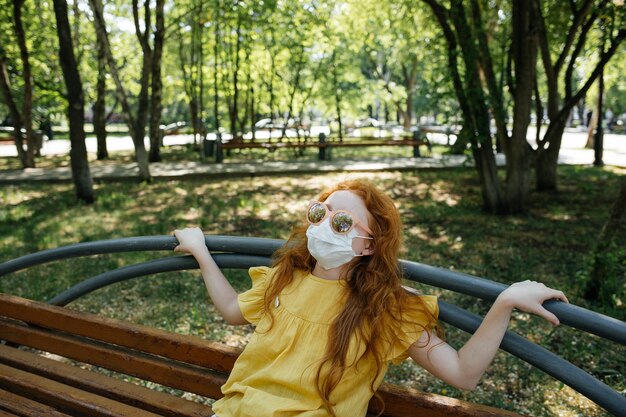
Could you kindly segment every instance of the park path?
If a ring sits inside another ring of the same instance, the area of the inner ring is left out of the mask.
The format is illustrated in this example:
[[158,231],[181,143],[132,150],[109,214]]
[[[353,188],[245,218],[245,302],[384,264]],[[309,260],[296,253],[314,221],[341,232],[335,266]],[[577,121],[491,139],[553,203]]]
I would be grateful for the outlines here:
[[[472,162],[465,157],[452,155],[433,158],[381,158],[356,160],[338,158],[332,161],[293,161],[275,162],[271,161],[236,163],[225,162],[220,164],[191,161],[179,162],[163,162],[150,164],[151,175],[157,179],[166,179],[186,177],[211,177],[256,176],[278,174],[289,174],[343,172],[357,172],[446,168],[465,166],[471,166]],[[567,131],[564,135],[559,158],[559,164],[576,165],[592,165],[594,158],[593,150],[583,148],[588,134],[582,131]],[[17,183],[27,181],[45,181],[58,182],[71,181],[71,174],[69,166],[49,169],[39,168],[20,170],[0,170],[0,183]],[[137,177],[138,171],[135,162],[126,164],[104,164],[91,166],[91,172],[94,179],[101,180],[113,180],[132,179]],[[626,135],[604,134],[604,164],[626,168]],[[69,154],[70,145],[68,140],[46,141],[41,151],[45,155]],[[110,152],[133,149],[131,137],[110,137],[107,143]],[[178,145],[193,142],[191,135],[174,135],[165,137],[164,146]],[[0,149],[0,157],[16,157],[16,151],[13,144],[1,144]],[[87,152],[96,153],[96,142],[94,137],[87,137]],[[446,139],[445,135],[431,135],[430,139],[434,142],[445,143]],[[504,155],[498,154],[497,159],[498,165],[504,165],[505,161]],[[533,137],[535,132],[529,131],[529,137]]]

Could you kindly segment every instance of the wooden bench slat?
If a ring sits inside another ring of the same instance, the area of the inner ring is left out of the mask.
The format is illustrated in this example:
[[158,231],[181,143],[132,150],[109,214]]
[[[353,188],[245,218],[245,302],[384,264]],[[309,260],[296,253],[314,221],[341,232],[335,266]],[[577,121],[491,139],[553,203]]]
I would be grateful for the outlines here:
[[0,414],[0,416],[4,415],[17,416],[35,416],[58,417],[71,417],[66,414],[59,411],[47,405],[39,403],[30,399],[22,397],[8,391],[0,389],[0,412],[4,412],[8,414]]
[[0,293],[0,315],[9,317],[35,325],[95,339],[125,347],[193,364],[207,367],[223,372],[229,372],[241,350],[218,343],[206,341],[196,337],[172,333],[161,330],[86,313],[82,313],[63,308]]
[[[519,414],[505,410],[467,402],[453,398],[430,393],[425,393],[414,389],[399,387],[391,384],[383,383],[378,391],[385,403],[385,411],[383,416],[411,416],[415,415],[433,417],[522,417]],[[370,411],[378,411],[373,400],[370,404]]]
[[355,147],[378,146],[415,146],[428,145],[428,142],[423,141],[407,140],[401,140],[379,141],[374,141],[370,140],[365,142],[354,142],[350,141],[342,142],[330,142],[328,146],[335,147]]
[[348,141],[340,142],[336,141],[330,142],[226,142],[221,144],[223,149],[261,149],[302,148],[306,148],[310,147],[315,148],[344,147],[359,147],[382,146],[428,146],[429,142],[421,140],[416,140],[408,139],[406,140],[386,140]]
[[5,319],[0,321],[0,334],[2,338],[8,341],[57,354],[72,359],[106,368],[118,372],[212,398],[218,398],[222,396],[220,388],[226,381],[226,376],[208,369],[182,363],[116,346],[105,344],[94,340],[77,338],[77,337],[48,330],[29,327]]
[[140,417],[155,417],[159,415],[133,407],[90,393],[26,372],[0,364],[0,388],[38,402],[42,402],[69,414],[76,413],[93,417],[125,417],[129,416]]
[[166,416],[172,416],[199,417],[212,415],[211,407],[205,405],[123,381],[117,380],[107,376],[54,360],[45,358],[37,354],[20,350],[6,346],[0,345],[0,363],[68,385],[136,407]]

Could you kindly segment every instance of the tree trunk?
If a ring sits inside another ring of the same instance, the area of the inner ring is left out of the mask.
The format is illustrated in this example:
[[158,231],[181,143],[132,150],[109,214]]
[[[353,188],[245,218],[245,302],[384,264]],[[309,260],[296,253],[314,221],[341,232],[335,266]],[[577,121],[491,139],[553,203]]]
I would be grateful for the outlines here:
[[234,65],[232,77],[233,87],[232,104],[229,108],[230,123],[231,127],[231,132],[233,139],[238,138],[238,114],[239,110],[238,106],[239,92],[239,83],[238,85],[240,56],[241,40],[242,37],[241,32],[242,18],[240,12],[238,12],[237,21],[237,26],[235,31],[236,37],[234,56]]
[[149,105],[149,94],[153,52],[149,44],[151,21],[151,12],[149,4],[149,0],[144,0],[144,30],[142,33],[139,25],[138,4],[138,0],[133,0],[133,14],[136,34],[142,49],[142,67],[140,81],[140,91],[138,97],[138,105],[135,120],[135,134],[137,135],[136,146],[136,157],[141,170],[141,164],[148,165],[149,161],[147,152],[145,148],[145,134],[148,117]]
[[483,208],[486,212],[491,213],[498,214],[503,212],[503,198],[498,176],[497,167],[493,153],[491,138],[489,133],[479,138],[472,139],[472,151],[477,171],[481,185],[481,190],[483,202]]
[[4,101],[8,108],[13,128],[13,136],[19,158],[23,168],[27,168],[26,157],[26,153],[24,149],[23,139],[21,134],[22,122],[22,118],[12,93],[10,80],[4,50],[0,43],[0,90],[4,99]]
[[139,132],[137,130],[136,118],[133,116],[125,89],[124,89],[117,69],[117,65],[112,53],[104,20],[102,0],[89,0],[90,5],[94,16],[94,23],[96,34],[101,40],[105,48],[107,63],[112,77],[115,83],[116,91],[124,113],[126,121],[135,149],[135,154],[138,167],[140,180],[147,181],[151,180],[148,157],[145,147],[143,131]]
[[533,27],[535,19],[533,9],[534,2],[528,3],[524,0],[515,0],[513,4],[513,36],[512,42],[513,48],[513,62],[515,66],[515,85],[513,93],[514,108],[513,121],[513,131],[510,139],[505,141],[503,145],[506,156],[506,205],[508,213],[524,213],[527,209],[530,179],[531,155],[527,139],[527,130],[529,125],[536,63],[537,43],[536,28]]
[[32,122],[33,81],[28,49],[26,43],[26,38],[22,20],[22,7],[25,0],[13,0],[13,13],[16,36],[22,62],[22,77],[24,81],[22,117],[21,118],[23,126],[26,131],[26,141],[27,147],[25,157],[25,167],[35,167],[36,140],[34,134]]
[[[183,83],[185,92],[188,99],[189,115],[193,131],[193,135],[194,145],[196,145],[197,129],[197,115],[196,92],[194,72],[193,68],[195,60],[195,42],[196,32],[197,32],[195,23],[192,20],[190,23],[192,27],[191,40],[191,47],[186,47],[183,41],[185,34],[181,33],[179,35],[180,43],[178,48],[179,56],[178,61],[183,78]],[[190,56],[188,61],[185,53],[188,49]],[[187,65],[190,65],[190,71],[186,69]]]
[[79,51],[76,54],[76,58],[77,66],[79,66],[82,61],[82,54],[83,48],[80,47],[81,36],[80,29],[81,21],[80,10],[80,6],[78,1],[73,1],[72,9],[73,19],[73,23],[71,31],[72,33],[72,44],[75,51]]
[[[501,152],[505,142],[509,139],[509,135],[506,121],[507,117],[507,112],[504,105],[503,92],[502,83],[498,83],[495,75],[493,61],[489,47],[489,40],[484,25],[481,8],[477,0],[471,0],[471,16],[472,28],[477,40],[477,44],[478,64],[487,89],[489,93],[487,97],[491,108],[491,114],[496,126],[496,148],[497,152]],[[515,39],[511,43],[515,46]],[[530,5],[525,6],[530,8]]]
[[610,279],[610,254],[607,253],[611,248],[619,231],[623,228],[626,209],[626,176],[622,180],[619,194],[612,207],[609,217],[603,227],[597,240],[598,243],[594,251],[593,258],[593,266],[585,289],[584,298],[590,300],[598,300],[601,298],[609,298],[608,296],[602,297],[604,283]]
[[108,159],[107,139],[106,122],[106,55],[105,48],[98,36],[97,41],[97,56],[98,70],[96,90],[96,100],[93,109],[93,124],[97,142],[97,159],[100,160]]
[[413,108],[413,102],[415,86],[417,75],[417,58],[414,54],[412,58],[411,68],[407,70],[403,65],[404,72],[405,84],[405,88],[407,96],[405,104],[406,105],[406,109],[403,116],[403,126],[405,130],[410,130],[412,123],[412,119],[414,111]]
[[604,114],[603,107],[604,83],[603,71],[599,74],[598,85],[598,104],[597,111],[598,115],[597,120],[597,125],[594,138],[594,159],[593,166],[604,166],[603,157],[603,137],[604,133],[603,128],[603,112]]
[[87,155],[84,126],[84,100],[82,83],[73,51],[71,32],[69,23],[67,5],[66,0],[54,0],[54,8],[57,25],[57,32],[59,40],[59,58],[62,69],[67,91],[68,107],[68,117],[70,129],[70,138],[71,148],[70,153],[72,176],[78,198],[88,204],[94,203],[95,199]]
[[[275,55],[270,52],[270,75],[269,88],[268,86],[269,92],[269,98],[270,121],[269,138],[270,142],[272,138],[272,133],[274,122],[274,107],[275,95],[274,88],[275,66]],[[273,31],[272,34],[272,47],[274,44]]]
[[593,111],[590,120],[588,128],[587,137],[585,148],[590,149],[594,149],[595,139],[595,131],[597,127],[598,123],[598,112],[597,107]]
[[406,107],[406,111],[403,114],[403,126],[406,131],[410,130],[412,124],[413,106],[413,93],[407,91]]
[[489,113],[487,106],[487,98],[481,85],[479,62],[479,52],[473,40],[466,35],[471,32],[461,1],[457,1],[450,11],[450,17],[455,27],[465,67],[464,93],[461,98],[467,101],[464,105],[466,113],[464,117],[473,132],[470,138],[477,171],[480,179],[484,210],[491,213],[502,213],[504,208],[504,198],[499,182],[490,128]]
[[[541,192],[557,190],[557,178],[558,158],[562,140],[563,133],[565,128],[565,119],[559,122],[555,121],[550,123],[536,153],[535,163],[536,183],[536,190]],[[547,142],[549,148],[545,149],[544,146]]]
[[242,117],[238,119],[239,130],[242,132],[246,131],[246,127],[248,123],[248,119],[252,120],[254,116],[250,114],[250,101],[252,94],[252,88],[250,57],[252,52],[248,42],[248,47],[244,48],[245,54],[245,63],[244,65],[246,69],[246,92],[245,97],[241,100],[244,111]]
[[162,84],[161,71],[163,47],[165,31],[164,24],[164,0],[157,0],[156,5],[156,29],[154,35],[154,54],[152,62],[152,82],[150,108],[150,121],[149,134],[151,146],[149,158],[150,162],[157,162],[161,161],[160,146],[161,148],[161,132],[160,128],[162,107]]
[[[198,46],[199,46],[198,75],[199,79],[198,86],[199,90],[198,93],[199,111],[200,155],[201,160],[203,160],[205,152],[206,130],[204,111],[205,111],[204,92],[204,22],[198,22],[199,36],[199,41]],[[201,17],[203,14],[204,1],[200,1],[200,6],[199,13]]]
[[215,142],[215,158],[217,163],[222,163],[223,161],[222,138],[220,130],[219,97],[218,75],[219,59],[219,42],[221,38],[220,35],[220,17],[219,10],[221,10],[221,0],[216,0],[215,8],[218,12],[215,18],[214,43],[214,64],[213,68],[214,74],[213,73],[214,87],[214,106],[215,132],[216,137]]
[[343,141],[343,132],[341,106],[341,94],[338,83],[338,77],[335,59],[336,59],[336,52],[334,50],[331,58],[332,64],[332,73],[334,90],[335,100],[335,104],[337,116],[338,126],[338,130],[339,142]]
[[288,113],[284,124],[282,130],[281,135],[281,139],[285,137],[288,126],[289,121],[292,117],[293,113],[294,102],[296,93],[300,87],[300,80],[305,61],[304,54],[305,56],[305,49],[303,45],[299,52],[298,58],[296,62],[295,74],[295,78],[291,84],[291,90],[289,96]]
[[193,126],[194,146],[196,143],[196,139],[199,133],[199,111],[198,100],[195,94],[190,98],[189,105],[190,117],[193,122]]
[[[214,104],[213,108],[214,114],[216,135],[219,137],[220,126],[219,103],[218,69],[219,63],[219,49],[220,33],[219,16],[216,16],[215,20],[214,41],[214,50],[213,48],[214,56],[213,75],[214,89],[213,93],[214,95]],[[220,10],[220,1],[216,0],[216,10]]]

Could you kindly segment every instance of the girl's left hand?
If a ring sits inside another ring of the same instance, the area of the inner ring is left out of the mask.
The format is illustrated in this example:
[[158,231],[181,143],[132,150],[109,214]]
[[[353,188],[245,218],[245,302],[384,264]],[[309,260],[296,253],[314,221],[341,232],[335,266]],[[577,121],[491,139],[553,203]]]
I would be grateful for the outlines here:
[[529,280],[513,284],[499,295],[500,301],[505,302],[513,308],[516,308],[524,312],[532,313],[544,318],[555,325],[559,325],[559,320],[555,315],[544,308],[542,304],[547,300],[554,299],[569,303],[567,298],[562,291],[556,290],[548,287],[541,283]]

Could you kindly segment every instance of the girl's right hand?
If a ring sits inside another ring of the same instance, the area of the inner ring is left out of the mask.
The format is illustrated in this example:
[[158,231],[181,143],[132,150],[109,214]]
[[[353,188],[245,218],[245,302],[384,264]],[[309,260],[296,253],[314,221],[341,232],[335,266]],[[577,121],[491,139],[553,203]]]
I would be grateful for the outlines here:
[[522,282],[515,283],[502,292],[498,298],[501,301],[524,312],[532,313],[544,318],[555,325],[559,325],[559,320],[555,315],[544,308],[543,303],[548,300],[554,299],[569,303],[568,299],[563,292],[548,287],[541,283],[527,280]]
[[205,236],[200,228],[195,227],[193,228],[187,228],[180,230],[175,230],[174,234],[177,239],[179,243],[174,249],[175,252],[185,252],[193,254],[198,253],[199,250],[207,250],[205,240]]

